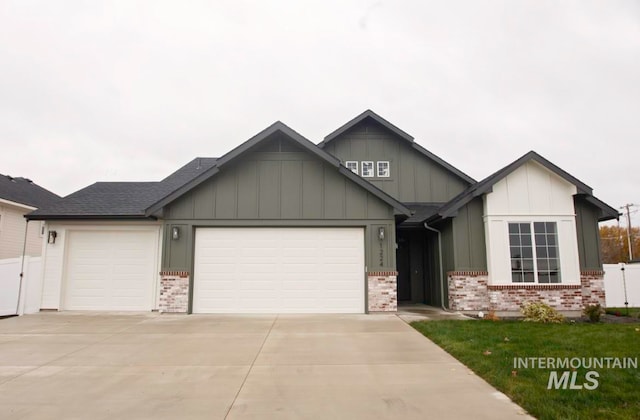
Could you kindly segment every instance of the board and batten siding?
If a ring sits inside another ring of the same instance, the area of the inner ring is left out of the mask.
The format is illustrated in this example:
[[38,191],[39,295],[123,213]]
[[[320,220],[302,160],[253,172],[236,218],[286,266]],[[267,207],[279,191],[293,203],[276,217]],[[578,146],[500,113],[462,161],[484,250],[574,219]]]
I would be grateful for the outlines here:
[[405,203],[418,202],[446,202],[464,190],[469,185],[467,183],[438,164],[412,148],[409,143],[386,129],[376,122],[369,120],[364,120],[327,144],[323,149],[341,160],[343,164],[347,161],[358,161],[360,170],[362,161],[384,161],[390,161],[390,177],[386,178],[371,177],[366,179],[380,189],[398,200]]
[[[350,227],[359,226],[365,229],[366,264],[369,271],[395,271],[395,224],[393,208],[339,173],[337,169],[305,151],[297,150],[291,145],[284,149],[286,141],[282,139],[279,153],[266,148],[256,152],[248,152],[236,162],[223,167],[219,173],[164,207],[165,233],[165,245],[163,253],[163,269],[171,271],[177,270],[192,271],[194,231],[195,227],[249,227],[253,226],[278,227],[312,227]],[[170,234],[174,226],[180,229],[180,239],[172,240]],[[378,240],[377,232],[379,227],[385,227],[386,236],[383,241]]]
[[576,197],[574,201],[576,215],[576,219],[580,265],[581,270],[585,271],[594,270],[602,270],[603,268],[600,250],[600,237],[598,221],[600,210],[583,199]]
[[538,163],[530,161],[517,169],[495,184],[492,191],[484,196],[485,216],[484,220],[487,248],[489,284],[511,284],[511,272],[508,227],[509,222],[557,222],[561,275],[561,283],[566,284],[580,284],[580,270],[574,201],[573,197],[576,193],[576,187]]

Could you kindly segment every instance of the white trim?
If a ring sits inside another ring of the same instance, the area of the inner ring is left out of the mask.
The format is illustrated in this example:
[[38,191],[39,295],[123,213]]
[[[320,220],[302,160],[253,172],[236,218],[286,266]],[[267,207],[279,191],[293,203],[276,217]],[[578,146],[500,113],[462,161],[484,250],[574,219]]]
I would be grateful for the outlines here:
[[[345,164],[345,166],[358,176],[359,173],[359,161],[346,161]],[[355,164],[355,168],[349,168],[349,164]]]
[[[361,164],[361,175],[362,177],[371,178],[375,177],[375,172],[376,168],[374,162],[375,161],[362,161]],[[366,174],[365,173],[365,164],[370,164],[371,166],[371,171],[368,175]]]
[[8,200],[0,198],[0,204],[6,204],[11,205],[25,209],[30,210],[35,210],[38,208]]
[[[390,161],[377,161],[376,164],[376,171],[377,177],[385,178],[389,178],[390,176]],[[381,164],[385,164],[387,165],[386,170],[386,175],[382,174],[381,173],[380,166]]]

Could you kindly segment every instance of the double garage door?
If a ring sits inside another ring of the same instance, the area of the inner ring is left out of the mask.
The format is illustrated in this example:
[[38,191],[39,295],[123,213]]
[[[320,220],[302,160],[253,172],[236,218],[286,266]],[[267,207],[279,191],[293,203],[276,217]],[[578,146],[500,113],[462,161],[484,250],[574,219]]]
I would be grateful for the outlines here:
[[195,249],[193,313],[363,313],[365,292],[364,267],[364,233],[362,228],[200,228],[196,230]]

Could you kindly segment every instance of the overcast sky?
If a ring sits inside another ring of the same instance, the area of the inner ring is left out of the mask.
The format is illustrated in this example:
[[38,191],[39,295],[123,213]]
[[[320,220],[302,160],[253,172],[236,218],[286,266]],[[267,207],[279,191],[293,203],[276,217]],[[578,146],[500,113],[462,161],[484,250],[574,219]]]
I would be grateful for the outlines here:
[[639,1],[331,1],[53,1],[0,1],[0,173],[26,177],[62,196],[98,181],[158,181],[196,156],[220,156],[279,119],[314,143],[366,109],[371,109],[415,137],[421,145],[479,181],[532,149],[595,189],[594,194],[614,207],[640,200],[640,5]]

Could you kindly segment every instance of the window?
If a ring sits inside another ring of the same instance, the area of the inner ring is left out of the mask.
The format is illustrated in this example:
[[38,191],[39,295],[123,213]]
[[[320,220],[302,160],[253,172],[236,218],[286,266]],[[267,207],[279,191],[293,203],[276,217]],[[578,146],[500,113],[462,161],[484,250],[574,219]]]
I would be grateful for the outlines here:
[[374,175],[374,162],[372,161],[362,161],[361,168],[362,173],[361,173],[363,177],[373,177]]
[[346,163],[346,167],[353,172],[353,173],[358,174],[358,161],[347,161]]
[[390,170],[389,161],[378,161],[377,164],[377,176],[380,177],[389,177],[390,175]]
[[560,283],[560,266],[557,235],[557,227],[555,222],[526,222],[522,223],[508,223],[512,280],[513,282],[534,283]]
[[44,237],[45,232],[46,228],[45,223],[46,222],[42,221],[40,223],[40,228],[39,237]]

